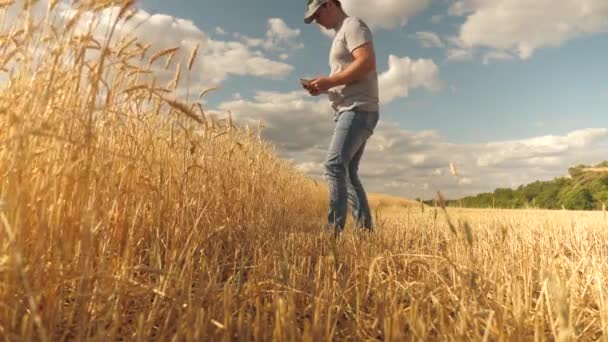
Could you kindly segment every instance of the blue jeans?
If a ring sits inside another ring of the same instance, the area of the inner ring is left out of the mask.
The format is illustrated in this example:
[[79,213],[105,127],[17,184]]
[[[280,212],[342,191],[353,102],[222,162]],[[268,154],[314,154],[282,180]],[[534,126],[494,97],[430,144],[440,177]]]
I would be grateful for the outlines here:
[[325,175],[329,184],[330,200],[328,214],[328,222],[326,229],[331,231],[332,227],[335,233],[340,233],[344,228],[346,219],[347,203],[350,203],[356,226],[360,228],[372,229],[372,219],[367,197],[362,184],[358,176],[358,168],[368,138],[372,135],[379,118],[379,112],[365,112],[354,110],[341,113],[337,120],[325,163]]

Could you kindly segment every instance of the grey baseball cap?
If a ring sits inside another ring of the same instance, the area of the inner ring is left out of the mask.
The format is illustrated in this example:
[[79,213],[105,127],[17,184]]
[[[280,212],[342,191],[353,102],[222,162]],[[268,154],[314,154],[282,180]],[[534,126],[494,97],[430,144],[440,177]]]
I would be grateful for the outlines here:
[[305,19],[304,20],[306,24],[310,24],[313,20],[313,17],[317,10],[324,4],[329,0],[308,0],[307,10],[305,15]]

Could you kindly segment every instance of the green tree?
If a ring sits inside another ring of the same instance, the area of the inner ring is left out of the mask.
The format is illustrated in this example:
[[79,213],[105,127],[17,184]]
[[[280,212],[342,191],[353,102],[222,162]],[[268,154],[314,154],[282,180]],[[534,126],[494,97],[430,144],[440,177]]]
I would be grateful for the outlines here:
[[[550,181],[536,181],[526,185],[520,185],[517,189],[499,188],[491,193],[484,193],[451,201],[451,205],[463,205],[467,207],[487,208],[493,206],[497,208],[520,208],[530,206],[548,209],[559,209],[563,206],[569,209],[601,209],[603,204],[608,205],[608,172],[593,172],[585,171],[589,166],[581,164],[568,169],[569,177],[558,177]],[[608,168],[608,160],[591,167],[598,168]]]
[[593,196],[591,192],[587,189],[582,189],[577,191],[573,191],[567,194],[565,198],[563,199],[562,203],[566,209],[577,210],[590,210],[594,208]]
[[574,179],[583,174],[583,170],[581,170],[587,166],[584,165],[577,165],[579,166],[569,168],[568,171],[569,175]]

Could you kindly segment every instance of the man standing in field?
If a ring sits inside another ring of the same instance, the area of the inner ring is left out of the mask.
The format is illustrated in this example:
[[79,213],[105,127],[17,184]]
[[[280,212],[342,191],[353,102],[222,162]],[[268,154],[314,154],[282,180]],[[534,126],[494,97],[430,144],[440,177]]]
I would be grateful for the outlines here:
[[345,13],[339,0],[308,0],[308,7],[304,18],[307,24],[314,21],[325,28],[335,30],[336,34],[334,38],[329,57],[331,72],[329,76],[317,77],[309,82],[303,82],[303,86],[311,95],[316,96],[322,93],[328,93],[329,99],[335,112],[335,127],[325,163],[325,174],[329,184],[330,198],[327,229],[338,234],[344,229],[348,201],[351,206],[357,227],[372,230],[372,219],[367,197],[358,175],[358,168],[367,140],[371,136],[379,118],[378,79],[371,31],[363,21],[354,17],[350,17]]

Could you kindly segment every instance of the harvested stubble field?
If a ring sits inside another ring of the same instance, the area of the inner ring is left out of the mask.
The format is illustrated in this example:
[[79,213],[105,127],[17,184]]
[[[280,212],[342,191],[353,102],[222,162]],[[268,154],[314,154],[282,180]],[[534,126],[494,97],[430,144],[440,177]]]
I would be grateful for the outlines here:
[[179,50],[151,51],[149,46],[131,37],[120,37],[109,24],[99,38],[97,14],[110,10],[116,23],[130,20],[132,1],[81,2],[69,18],[57,14],[57,2],[52,1],[42,15],[31,15],[31,2],[11,21],[7,19],[8,2],[4,2],[0,54],[3,81],[0,93],[0,339],[5,340],[270,340],[539,340],[600,339],[608,327],[605,287],[608,227],[602,212],[468,210],[432,208],[380,195],[372,198],[377,230],[371,235],[348,231],[337,241],[319,232],[326,209],[326,190],[277,157],[271,147],[259,139],[256,129],[236,128],[230,119],[211,119],[200,106],[173,96],[197,51],[187,51],[188,61],[167,85],[154,78],[155,71],[164,69]]

